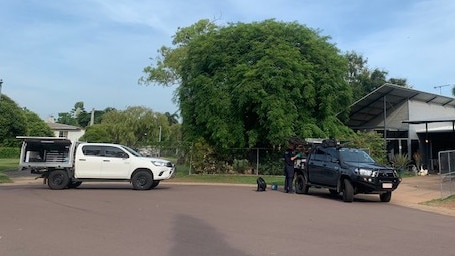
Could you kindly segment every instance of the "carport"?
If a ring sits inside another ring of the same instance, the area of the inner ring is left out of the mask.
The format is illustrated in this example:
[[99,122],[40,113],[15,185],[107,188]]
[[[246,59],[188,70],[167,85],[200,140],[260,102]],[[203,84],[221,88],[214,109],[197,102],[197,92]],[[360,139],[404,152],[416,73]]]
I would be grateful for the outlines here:
[[[439,163],[437,162],[438,156],[438,152],[442,151],[447,150],[455,149],[455,119],[445,119],[423,120],[406,120],[402,122],[411,125],[425,124],[425,129],[416,130],[420,143],[421,147],[424,152],[424,155],[429,156],[424,159],[424,164],[430,167],[430,170],[437,170]],[[434,128],[429,128],[430,123],[446,123],[450,125],[436,127]]]
[[[349,120],[347,124],[350,128],[356,131],[372,130],[382,134],[387,144],[387,151],[389,158],[394,154],[406,154],[411,157],[415,152],[420,152],[425,164],[432,169],[435,166],[431,163],[437,158],[437,152],[448,147],[455,148],[455,99],[450,97],[424,92],[401,86],[386,83],[352,104],[350,109]],[[452,126],[444,126],[444,123],[450,123]],[[438,123],[432,127],[428,125],[432,123]],[[425,124],[425,129],[418,129],[423,127]]]

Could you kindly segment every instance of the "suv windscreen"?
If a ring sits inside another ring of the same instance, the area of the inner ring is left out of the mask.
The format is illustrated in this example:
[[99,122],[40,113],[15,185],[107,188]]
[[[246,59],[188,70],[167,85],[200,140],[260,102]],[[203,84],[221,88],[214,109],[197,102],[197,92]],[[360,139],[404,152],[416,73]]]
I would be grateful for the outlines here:
[[340,155],[342,160],[346,162],[366,163],[375,163],[375,162],[365,151],[357,149],[345,148],[341,148],[340,150],[339,148]]

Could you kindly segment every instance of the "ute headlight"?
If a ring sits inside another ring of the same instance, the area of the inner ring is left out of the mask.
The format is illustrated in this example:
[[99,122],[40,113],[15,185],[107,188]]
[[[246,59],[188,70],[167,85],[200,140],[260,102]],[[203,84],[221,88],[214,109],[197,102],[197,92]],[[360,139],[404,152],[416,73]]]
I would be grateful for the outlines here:
[[155,161],[157,160],[151,162],[156,166],[163,166],[163,167],[167,165],[167,162],[163,161]]

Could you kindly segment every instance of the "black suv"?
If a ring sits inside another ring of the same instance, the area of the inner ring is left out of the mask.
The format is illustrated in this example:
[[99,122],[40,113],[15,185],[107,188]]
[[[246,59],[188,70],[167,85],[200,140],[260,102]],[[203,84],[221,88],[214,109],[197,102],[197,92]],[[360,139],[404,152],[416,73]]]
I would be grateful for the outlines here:
[[334,195],[342,194],[343,202],[352,202],[355,194],[363,193],[366,194],[379,194],[381,202],[390,202],[392,193],[402,181],[395,170],[389,167],[382,166],[377,163],[364,151],[360,149],[348,148],[332,143],[323,143],[312,148],[307,157],[306,162],[301,169],[297,168],[295,173],[297,174],[295,183],[296,193],[301,194],[308,194],[310,187],[321,187],[329,189],[330,193]]

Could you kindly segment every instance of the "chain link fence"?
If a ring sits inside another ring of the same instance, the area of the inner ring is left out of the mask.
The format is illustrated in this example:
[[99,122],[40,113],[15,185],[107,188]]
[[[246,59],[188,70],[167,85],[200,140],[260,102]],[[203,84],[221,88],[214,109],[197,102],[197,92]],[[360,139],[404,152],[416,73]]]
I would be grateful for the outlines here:
[[238,174],[261,175],[283,175],[284,157],[283,159],[284,149],[278,148],[230,148],[215,152],[207,148],[198,148],[192,145],[155,145],[153,146],[145,147],[138,150],[144,155],[154,157],[161,157],[169,159],[180,165],[185,165],[189,166],[189,174]]
[[450,150],[446,151],[440,151],[438,155],[439,167],[439,174],[441,178],[441,198],[445,198],[455,194],[455,150]]

